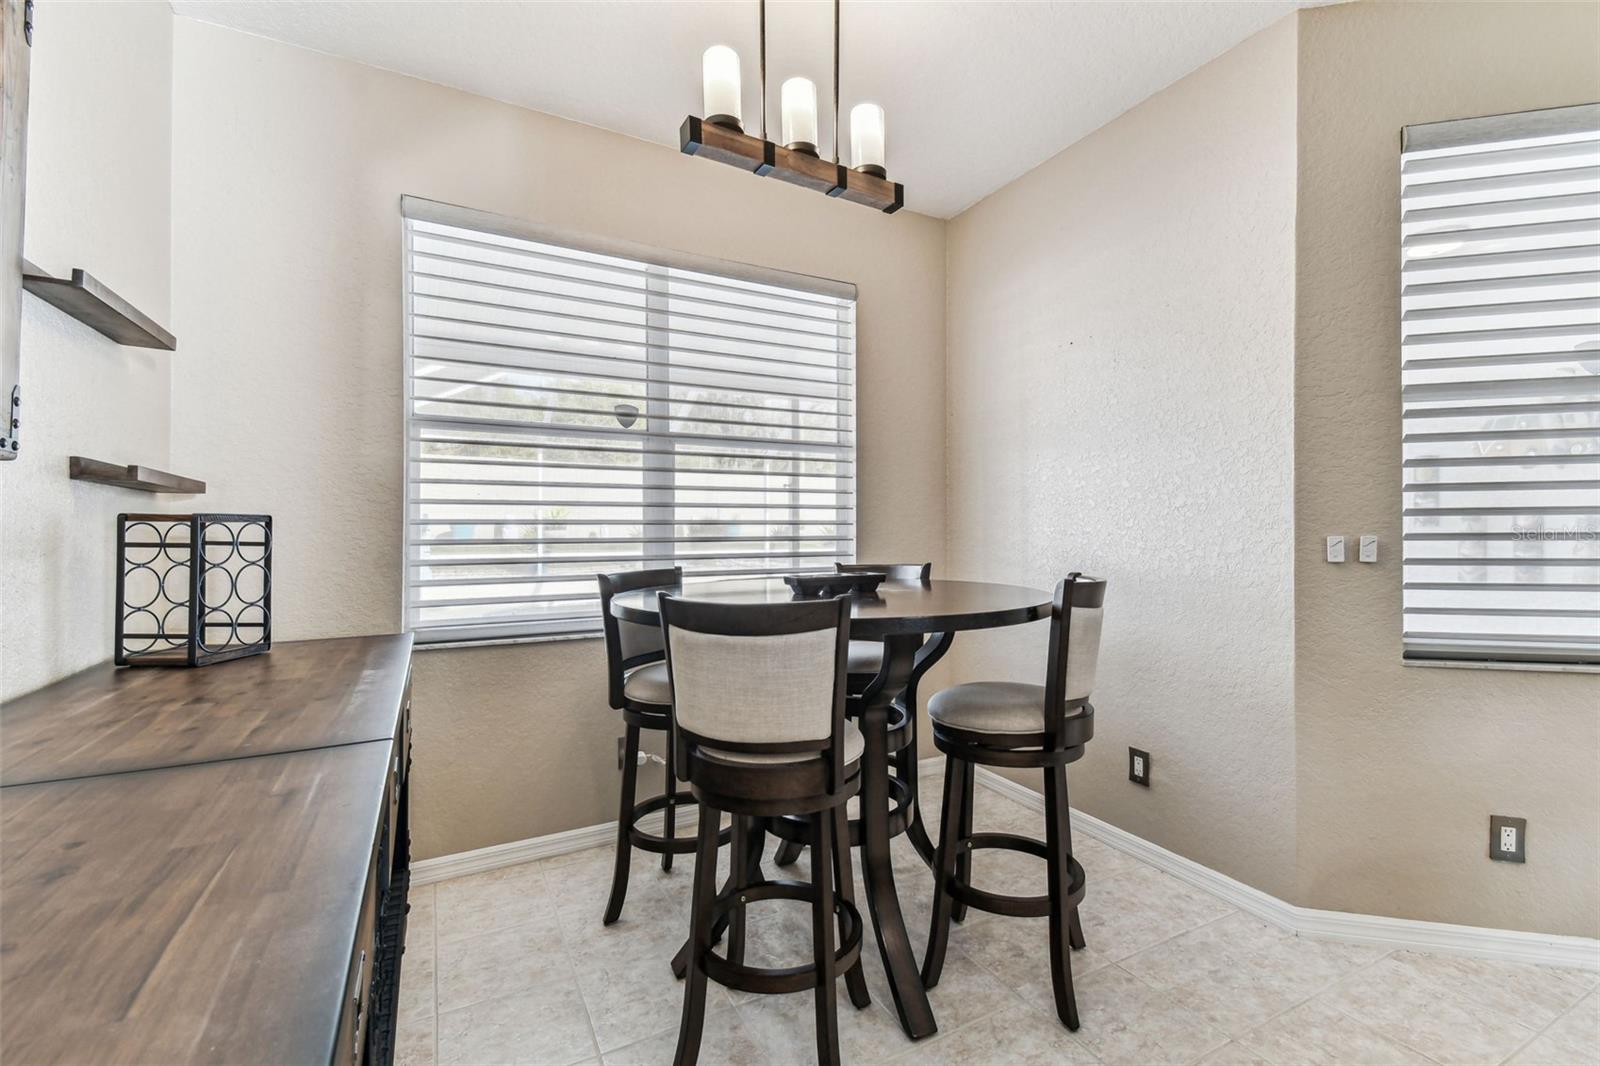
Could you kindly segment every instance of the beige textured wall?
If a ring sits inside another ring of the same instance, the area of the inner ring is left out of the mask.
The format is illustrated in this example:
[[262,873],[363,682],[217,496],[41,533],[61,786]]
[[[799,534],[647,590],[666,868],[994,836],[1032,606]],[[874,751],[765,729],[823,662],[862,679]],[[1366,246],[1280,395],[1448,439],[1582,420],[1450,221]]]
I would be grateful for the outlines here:
[[[146,493],[67,480],[68,454],[167,468],[170,370],[188,355],[124,348],[33,296],[22,296],[22,450],[0,470],[0,699],[26,692],[111,656],[116,514],[155,507]],[[56,276],[83,267],[159,322],[170,321],[170,177],[172,13],[165,2],[133,2],[114,5],[43,3],[35,11],[27,165],[25,257]],[[172,511],[190,506],[183,496],[160,500]]]
[[[1296,901],[1308,906],[1594,937],[1600,921],[1600,676],[1405,667],[1401,665],[1398,205],[1398,136],[1408,124],[1600,100],[1600,6],[1592,4],[1362,4],[1313,9],[1300,14],[1298,249],[1296,368],[1296,687],[1300,877]],[[1487,860],[1488,817],[1492,812],[1529,818],[1527,865],[1500,864]],[[1331,566],[1320,560],[1325,534],[1379,534],[1379,564]]]
[[[1049,585],[1074,568],[1109,581],[1095,739],[1071,776],[1075,806],[1266,890],[1285,895],[1294,882],[1294,759],[1292,703],[1292,388],[1296,35],[1288,20],[1270,28],[1125,114],[958,217],[950,225],[947,253],[949,555],[954,576]],[[954,676],[1043,680],[1046,626],[958,638],[952,655]],[[1148,792],[1125,780],[1129,744],[1152,752],[1155,784]]]
[[[276,634],[283,639],[394,630],[399,624],[401,481],[400,195],[409,193],[588,232],[855,282],[859,286],[860,554],[944,561],[943,223],[910,213],[886,216],[628,138],[326,56],[180,18],[175,30],[174,195],[175,326],[199,372],[174,378],[173,463],[212,482],[207,506],[265,510],[275,515]],[[582,641],[418,653],[415,661],[417,853],[428,857],[605,821],[615,816],[617,715],[605,705],[601,642]]]

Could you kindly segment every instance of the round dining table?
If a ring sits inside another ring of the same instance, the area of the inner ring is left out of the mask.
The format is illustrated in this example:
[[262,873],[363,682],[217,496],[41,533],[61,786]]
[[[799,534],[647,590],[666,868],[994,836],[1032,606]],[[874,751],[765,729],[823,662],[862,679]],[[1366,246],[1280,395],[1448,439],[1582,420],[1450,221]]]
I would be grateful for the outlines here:
[[[938,1031],[898,901],[890,852],[890,759],[887,733],[894,701],[944,653],[956,632],[1019,625],[1050,616],[1051,594],[1022,586],[973,581],[931,580],[924,582],[883,582],[873,594],[852,597],[850,636],[852,640],[881,640],[885,648],[879,671],[868,686],[852,699],[866,746],[862,758],[860,801],[862,872],[869,910],[900,1025],[915,1040]],[[777,578],[691,581],[679,589],[647,589],[615,595],[611,612],[621,619],[650,626],[659,625],[657,597],[664,590],[688,599],[730,604],[772,604],[793,602],[795,596],[785,582]]]

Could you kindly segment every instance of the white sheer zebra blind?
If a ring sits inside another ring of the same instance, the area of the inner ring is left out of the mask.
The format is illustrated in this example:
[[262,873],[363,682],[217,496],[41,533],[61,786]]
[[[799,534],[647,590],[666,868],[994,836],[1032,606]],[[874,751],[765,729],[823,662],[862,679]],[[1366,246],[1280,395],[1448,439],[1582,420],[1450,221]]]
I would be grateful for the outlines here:
[[854,287],[835,282],[558,233],[493,215],[407,197],[403,201],[406,430],[405,618],[421,643],[448,643],[578,634],[599,630],[596,573],[681,565],[688,579],[818,571],[853,558],[855,522]]
[[1407,127],[1402,152],[1402,329],[1404,646],[1406,658],[1600,664],[1600,104],[1552,110]]

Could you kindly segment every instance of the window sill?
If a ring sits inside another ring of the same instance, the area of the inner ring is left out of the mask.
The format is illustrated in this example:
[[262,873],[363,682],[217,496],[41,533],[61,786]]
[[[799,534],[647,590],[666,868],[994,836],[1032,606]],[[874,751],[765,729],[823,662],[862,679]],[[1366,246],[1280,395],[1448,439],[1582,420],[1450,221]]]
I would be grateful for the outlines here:
[[487,639],[437,642],[428,643],[416,642],[413,647],[414,652],[480,648],[511,645],[557,643],[573,641],[602,640],[604,635],[601,630],[591,632],[543,635],[533,635]]
[[1532,662],[1492,662],[1469,660],[1452,660],[1402,659],[1403,666],[1410,667],[1532,672],[1577,673],[1600,673],[1600,665],[1592,664]]

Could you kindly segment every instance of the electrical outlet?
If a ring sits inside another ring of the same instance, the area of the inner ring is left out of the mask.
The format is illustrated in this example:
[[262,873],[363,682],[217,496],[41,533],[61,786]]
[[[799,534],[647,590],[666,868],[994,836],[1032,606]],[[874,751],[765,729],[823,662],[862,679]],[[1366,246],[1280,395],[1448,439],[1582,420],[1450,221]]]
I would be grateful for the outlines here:
[[1525,863],[1527,819],[1496,815],[1490,815],[1490,838],[1489,857],[1493,860],[1520,863]]
[[1330,563],[1343,563],[1345,559],[1345,537],[1341,535],[1335,535],[1326,537],[1326,560]]
[[1150,783],[1151,758],[1148,752],[1129,747],[1129,780],[1144,787],[1149,787]]
[[1378,537],[1374,535],[1361,535],[1359,539],[1359,561],[1363,563],[1376,563],[1378,556]]

